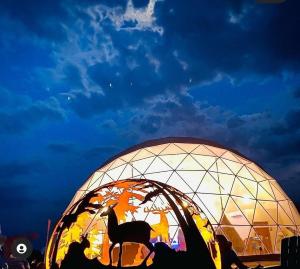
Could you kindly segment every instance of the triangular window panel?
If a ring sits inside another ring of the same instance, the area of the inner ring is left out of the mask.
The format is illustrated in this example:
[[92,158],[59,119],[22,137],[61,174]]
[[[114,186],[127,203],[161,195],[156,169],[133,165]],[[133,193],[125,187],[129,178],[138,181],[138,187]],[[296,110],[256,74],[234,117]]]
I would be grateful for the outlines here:
[[130,162],[135,156],[136,155],[137,155],[139,151],[135,151],[131,152],[127,154],[126,154],[119,158],[126,162]]
[[239,161],[240,162],[245,165],[249,163],[250,163],[250,161],[234,153],[233,154]]
[[119,178],[118,179],[118,180],[132,178],[134,176],[134,172],[137,172],[135,171],[134,170],[134,169],[131,164],[127,164],[125,168],[122,172]]
[[[103,172],[105,172],[111,168],[114,168],[115,167],[114,164],[116,161],[114,161],[104,166],[99,169],[98,170],[98,171]],[[126,163],[126,162],[120,159],[120,160],[123,164]]]
[[238,206],[241,211],[242,211],[244,216],[247,220],[249,224],[252,224],[253,220],[255,204],[256,204],[256,200],[247,198],[232,197],[232,198]]
[[255,180],[259,182],[261,181],[268,180],[256,171],[252,170],[253,169],[248,168],[251,173],[255,179]]
[[215,155],[219,157],[224,154],[227,150],[225,149],[220,148],[206,145],[205,147],[206,147],[211,151],[214,153],[215,153]]
[[124,164],[118,167],[107,171],[106,174],[107,174],[114,180],[118,180],[120,177],[125,168],[129,165],[128,164]]
[[239,177],[238,178],[240,181],[248,190],[252,195],[255,198],[257,195],[257,189],[258,183],[254,181],[246,179]]
[[101,181],[99,181],[99,183],[98,187],[104,185],[108,183],[110,183],[119,179],[115,178],[117,179],[113,179],[106,173],[105,173]]
[[89,182],[89,184],[87,188],[87,189],[91,189],[95,188],[96,185],[97,187],[97,183],[100,183],[104,175],[104,173],[100,172],[95,172],[93,176],[92,175],[92,179]]
[[224,174],[234,174],[233,172],[224,161],[225,160],[221,158],[217,160],[217,172]]
[[215,198],[214,196],[216,195],[202,194],[196,194],[193,199],[193,200],[201,209],[205,215],[210,220],[211,224],[215,224],[219,223],[219,219],[218,219],[217,215],[221,215],[222,208],[221,207],[221,202],[219,201],[218,200],[215,206],[214,202]]
[[143,176],[143,172],[139,171],[133,164],[132,167],[132,178],[138,178],[138,177],[142,178]]
[[128,162],[126,162],[120,158],[117,159],[111,163],[106,166],[107,170],[106,168],[105,171],[116,168],[127,163]]
[[242,183],[239,179],[240,178],[236,178],[231,192],[231,195],[247,198],[256,198]]
[[188,155],[186,154],[179,154],[175,155],[163,155],[159,157],[173,169],[177,169],[178,166],[186,159]]
[[280,213],[282,213],[283,212],[279,209],[284,209],[282,210],[286,213],[284,214],[279,214],[279,218],[284,219],[284,222],[281,224],[290,225],[296,225],[295,221],[293,217],[293,215],[290,209],[288,201],[280,201],[278,204],[278,208]]
[[254,216],[253,221],[253,225],[263,225],[261,224],[268,225],[276,225],[276,223],[275,221],[262,206],[258,201],[256,204]]
[[265,189],[271,197],[275,200],[275,198],[276,198],[272,189],[270,185],[269,180],[267,180],[265,181],[259,182],[259,185]]
[[289,203],[293,216],[296,223],[296,225],[300,225],[300,216],[297,209],[296,208],[292,201],[289,200]]
[[154,173],[159,172],[168,171],[172,170],[172,168],[166,164],[163,160],[160,159],[160,157],[156,157],[149,167],[148,166],[147,173]]
[[155,155],[159,155],[164,149],[168,147],[169,144],[163,144],[161,145],[153,146],[145,148],[145,150],[149,151],[150,152]]
[[235,180],[235,176],[234,175],[220,174],[211,173],[214,177],[218,176],[219,177],[219,181],[221,186],[221,193],[224,194],[230,194],[232,189],[233,184]]
[[183,150],[184,152],[189,153],[193,152],[199,145],[200,144],[195,144],[179,143],[175,143],[175,145]]
[[241,169],[243,166],[244,165],[238,162],[231,161],[226,159],[222,159],[222,160],[226,166],[227,166],[230,171],[232,171],[231,173],[236,175]]
[[229,198],[229,200],[226,207],[225,212],[226,217],[230,225],[235,225],[239,226],[246,225],[250,225],[249,221],[247,219],[241,210],[237,205],[233,199],[234,198]]
[[186,152],[180,148],[175,144],[171,143],[172,144],[168,144],[170,145],[164,149],[160,154],[161,155],[165,155],[180,154],[186,154]]
[[288,198],[284,195],[284,193],[277,183],[276,184],[275,180],[270,180],[269,182],[272,188],[274,194],[276,198],[276,200],[284,200]]
[[258,188],[257,199],[262,200],[267,200],[272,201],[275,199],[259,184],[258,183]]
[[192,190],[196,191],[205,174],[208,172],[204,171],[177,171],[178,175],[183,178],[185,182],[187,182],[189,186],[190,186]]
[[178,189],[184,193],[191,192],[193,192],[193,189],[189,186],[187,182],[185,182],[183,178],[181,178],[176,172],[172,174],[170,178],[166,183]]
[[172,171],[166,171],[164,172],[147,173],[144,174],[144,176],[147,180],[148,179],[157,181],[165,183],[169,180],[169,178],[176,172]]
[[220,191],[221,187],[215,179],[208,173],[206,173],[201,182],[198,189],[197,188],[197,192],[203,193],[220,194]]
[[244,179],[252,180],[256,181],[256,180],[246,167],[247,166],[243,166],[239,172],[238,171],[238,176],[241,177],[246,178]]
[[137,170],[142,174],[144,174],[150,166],[154,160],[156,158],[153,156],[151,157],[149,157],[142,160],[139,160],[132,162],[133,167]]
[[240,163],[239,159],[236,158],[234,154],[233,155],[230,151],[226,151],[222,156],[223,159],[226,159],[231,161]]
[[217,160],[218,160],[217,158],[216,162],[215,162],[210,166],[208,171],[213,172],[214,172],[218,173]]
[[259,202],[265,210],[272,218],[277,224],[278,222],[278,203],[274,201],[275,202],[269,201],[259,201]]
[[198,195],[205,204],[209,211],[211,215],[213,215],[218,224],[221,220],[221,219],[223,212],[224,209],[223,200],[221,196],[222,195],[203,194],[198,194]]
[[149,153],[150,152],[144,149],[142,149],[138,151],[136,155],[132,158],[131,162],[137,161],[138,160],[142,160],[149,157],[153,156],[153,154]]
[[261,170],[255,163],[251,162],[251,163],[246,164],[246,167],[253,171],[255,171],[263,177],[265,176],[264,172],[263,174]]
[[195,160],[199,163],[198,166],[199,168],[200,164],[205,170],[209,170],[212,165],[216,162],[216,157],[210,156],[206,156],[192,155]]
[[198,163],[196,159],[192,155],[188,155],[179,165],[177,168],[177,170],[184,170],[188,171],[193,170],[205,170],[201,163]]
[[196,155],[211,156],[215,156],[215,154],[204,146],[203,145],[199,145],[198,147],[194,149],[191,153]]

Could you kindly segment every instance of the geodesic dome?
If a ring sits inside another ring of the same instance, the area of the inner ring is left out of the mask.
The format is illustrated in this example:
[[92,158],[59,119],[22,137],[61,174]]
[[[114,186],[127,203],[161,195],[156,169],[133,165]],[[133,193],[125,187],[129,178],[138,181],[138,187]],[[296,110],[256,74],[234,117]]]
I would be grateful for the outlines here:
[[[48,244],[46,263],[47,268],[81,268],[76,257],[82,256],[86,263],[82,268],[114,268],[109,265],[117,266],[119,260],[122,267],[138,266],[152,253],[146,265],[153,263],[155,269],[160,261],[159,249],[154,247],[162,243],[169,250],[174,249],[172,256],[182,257],[182,252],[189,254],[196,250],[196,259],[207,257],[213,265],[214,262],[216,269],[221,269],[221,258],[219,249],[212,226],[201,210],[188,196],[168,185],[156,181],[127,179],[106,184],[91,191],[65,211],[55,228]],[[143,239],[148,232],[143,228],[145,224],[151,227],[148,231],[149,238],[145,241]],[[116,238],[124,238],[125,234],[128,239],[121,244]],[[72,267],[66,265],[70,263],[70,258],[74,261]],[[73,252],[75,248],[81,249],[81,253]],[[134,229],[123,229],[132,224]],[[142,231],[140,224],[135,221],[143,222]],[[139,240],[135,241],[138,235]],[[119,253],[122,248],[122,254]]]
[[190,138],[167,138],[165,139],[153,140],[136,146],[125,151],[109,160],[93,173],[78,191],[70,205],[73,204],[85,194],[102,185],[113,181],[130,178],[143,179],[153,179],[167,184],[176,188],[184,193],[189,197],[201,208],[212,224],[217,234],[223,234],[233,243],[233,247],[239,255],[249,255],[272,254],[280,252],[280,243],[282,238],[299,234],[300,224],[299,214],[295,206],[276,181],[259,166],[239,153],[235,151],[205,140]]

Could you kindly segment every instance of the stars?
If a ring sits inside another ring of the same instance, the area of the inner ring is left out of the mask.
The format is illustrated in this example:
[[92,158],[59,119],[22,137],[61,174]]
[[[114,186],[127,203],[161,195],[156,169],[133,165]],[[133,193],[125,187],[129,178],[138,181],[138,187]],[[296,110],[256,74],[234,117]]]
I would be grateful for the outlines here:
[[112,83],[110,81],[109,86],[111,89],[112,87]]

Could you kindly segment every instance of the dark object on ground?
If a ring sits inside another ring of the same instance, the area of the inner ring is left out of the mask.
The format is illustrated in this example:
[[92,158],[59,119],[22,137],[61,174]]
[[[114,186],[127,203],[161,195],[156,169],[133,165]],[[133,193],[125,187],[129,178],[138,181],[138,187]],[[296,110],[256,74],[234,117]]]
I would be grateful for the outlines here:
[[300,267],[300,236],[292,236],[294,237],[284,238],[281,242],[281,268],[284,269],[299,269]]

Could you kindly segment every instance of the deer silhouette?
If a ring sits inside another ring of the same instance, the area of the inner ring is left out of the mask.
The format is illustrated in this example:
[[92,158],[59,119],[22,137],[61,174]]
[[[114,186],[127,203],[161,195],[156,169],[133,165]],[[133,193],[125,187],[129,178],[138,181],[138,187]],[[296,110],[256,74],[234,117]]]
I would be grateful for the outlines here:
[[151,254],[154,250],[154,248],[150,242],[150,233],[152,229],[148,223],[144,221],[135,221],[118,224],[118,220],[114,208],[117,204],[113,205],[109,206],[107,210],[101,213],[100,216],[108,216],[108,234],[109,238],[112,243],[109,249],[109,254],[110,266],[112,263],[111,252],[116,244],[119,244],[120,246],[118,261],[118,267],[121,267],[122,248],[123,242],[128,242],[141,243],[145,245],[150,251],[142,263],[145,265],[147,260]]
[[144,208],[144,212],[146,213],[150,213],[157,214],[160,216],[160,222],[152,225],[151,239],[157,239],[157,237],[160,237],[160,239],[162,242],[169,243],[169,223],[166,214],[171,211],[171,208],[170,207],[162,208],[158,208],[155,206],[151,207],[153,208]]

